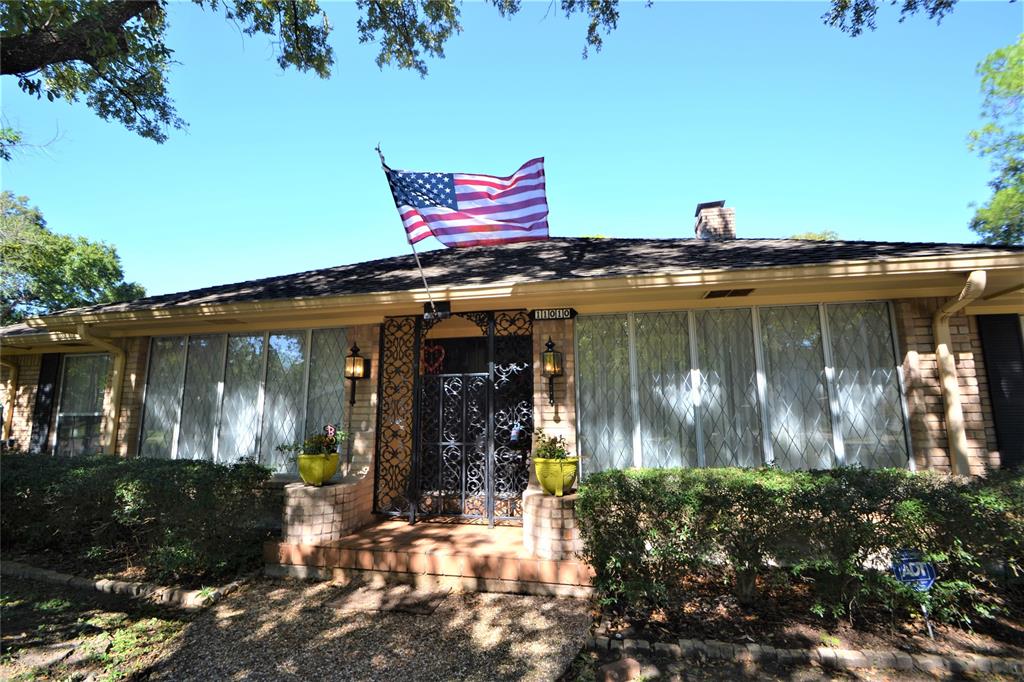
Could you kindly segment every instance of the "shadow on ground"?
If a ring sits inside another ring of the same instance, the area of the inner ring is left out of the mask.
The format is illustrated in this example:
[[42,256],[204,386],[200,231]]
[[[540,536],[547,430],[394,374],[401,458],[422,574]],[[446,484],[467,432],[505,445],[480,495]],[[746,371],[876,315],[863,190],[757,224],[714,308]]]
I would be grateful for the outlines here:
[[588,601],[482,593],[450,593],[429,616],[390,611],[347,612],[326,606],[364,585],[356,582],[345,585],[261,578],[196,618],[152,671],[150,679],[159,680],[318,680],[553,680],[563,672],[583,645],[590,622]]

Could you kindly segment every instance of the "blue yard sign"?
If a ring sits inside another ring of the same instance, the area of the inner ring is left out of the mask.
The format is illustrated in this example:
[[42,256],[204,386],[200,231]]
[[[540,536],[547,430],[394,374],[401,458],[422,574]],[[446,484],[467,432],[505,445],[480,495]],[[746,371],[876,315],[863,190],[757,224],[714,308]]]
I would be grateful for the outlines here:
[[921,552],[913,550],[900,550],[893,561],[892,571],[896,579],[913,589],[924,592],[930,590],[936,579],[936,571],[933,564],[922,560]]

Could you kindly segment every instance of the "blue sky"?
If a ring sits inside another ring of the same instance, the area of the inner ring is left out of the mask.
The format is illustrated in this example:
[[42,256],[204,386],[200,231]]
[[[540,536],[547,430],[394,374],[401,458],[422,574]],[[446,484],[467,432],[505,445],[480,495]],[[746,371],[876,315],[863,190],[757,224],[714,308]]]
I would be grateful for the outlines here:
[[899,25],[889,7],[879,13],[879,30],[853,39],[820,23],[825,3],[624,3],[618,29],[600,52],[582,61],[585,21],[566,20],[542,3],[529,3],[509,22],[483,4],[462,5],[465,32],[449,41],[446,60],[431,60],[429,76],[375,67],[375,47],[356,43],[354,6],[327,2],[337,62],[330,80],[278,69],[273,48],[264,38],[248,39],[224,19],[189,4],[171,4],[168,44],[177,52],[170,89],[189,131],[173,131],[167,144],[155,144],[94,116],[86,106],[33,100],[19,91],[11,76],[2,81],[3,116],[35,143],[58,138],[44,149],[25,152],[3,167],[2,188],[31,197],[55,231],[81,234],[117,245],[128,277],[160,293],[407,253],[408,246],[373,148],[379,141],[395,169],[508,174],[529,158],[545,155],[553,236],[691,237],[695,203],[723,198],[736,209],[739,236],[769,237],[830,228],[849,240],[977,241],[967,227],[972,203],[986,200],[989,168],[965,148],[966,133],[979,123],[980,98],[975,67],[990,51],[1013,42],[1024,17],[1021,3],[961,1],[941,25],[916,16]]

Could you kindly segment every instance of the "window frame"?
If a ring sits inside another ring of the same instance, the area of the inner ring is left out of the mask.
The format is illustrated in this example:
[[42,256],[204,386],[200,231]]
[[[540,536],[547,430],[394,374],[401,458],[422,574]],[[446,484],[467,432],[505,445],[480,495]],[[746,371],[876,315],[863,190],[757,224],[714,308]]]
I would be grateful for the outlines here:
[[[108,384],[112,369],[112,363],[110,353],[102,352],[72,353],[66,353],[61,356],[60,361],[59,379],[57,389],[57,403],[53,418],[54,420],[52,440],[49,448],[51,456],[58,456],[58,451],[60,428],[62,417],[100,417],[100,448],[104,446],[103,439],[107,429],[105,423],[106,419],[105,408]],[[65,389],[66,367],[68,359],[79,359],[89,357],[104,357],[108,363],[103,379],[99,412],[90,413],[80,412],[63,412],[63,405],[65,398]]]
[[[775,462],[771,433],[768,392],[768,380],[765,363],[760,311],[766,308],[799,307],[816,306],[822,345],[822,366],[828,403],[833,455],[832,468],[845,465],[845,446],[841,422],[835,362],[828,311],[828,306],[853,304],[868,305],[883,304],[889,331],[897,385],[907,468],[911,471],[916,470],[911,437],[904,371],[900,357],[900,341],[893,302],[889,300],[868,299],[864,300],[698,308],[594,313],[593,317],[622,316],[626,318],[629,358],[630,410],[639,411],[636,353],[636,315],[647,313],[685,313],[690,349],[690,372],[700,378],[702,370],[696,341],[697,329],[695,313],[745,309],[751,312],[756,389],[760,428],[762,466],[773,466]],[[697,446],[697,469],[706,467],[706,453],[702,422],[703,397],[699,383],[695,377],[691,385],[691,399],[694,416],[695,441]],[[582,451],[582,437],[580,429],[583,424],[581,396],[580,363],[575,361],[575,416],[577,428],[576,446],[581,478],[587,474],[587,462]],[[643,466],[643,447],[637,440],[637,427],[634,423],[634,433],[630,435],[633,467]],[[573,341],[574,357],[579,358],[579,337],[574,328]]]
[[[330,326],[313,328],[264,330],[185,334],[170,334],[151,336],[148,343],[146,378],[142,394],[142,404],[139,431],[136,439],[137,451],[141,453],[146,434],[145,418],[153,359],[152,347],[156,340],[164,338],[184,338],[184,355],[180,377],[177,385],[179,406],[174,426],[173,438],[168,456],[172,460],[179,459],[180,434],[183,410],[181,405],[187,380],[192,336],[224,336],[224,346],[220,361],[220,371],[217,383],[216,412],[213,419],[213,433],[209,459],[204,461],[220,462],[221,439],[223,434],[225,397],[230,340],[231,336],[262,336],[262,350],[260,360],[259,381],[256,405],[256,433],[253,446],[255,459],[259,462],[265,431],[268,369],[270,354],[270,338],[276,335],[301,335],[304,352],[304,363],[302,383],[302,410],[296,419],[304,434],[309,411],[310,372],[313,360],[313,336],[315,331],[339,330],[342,335],[341,353],[346,353],[349,334],[348,328],[343,326]],[[342,381],[342,395],[339,401],[343,409],[342,419],[348,418],[347,387]],[[275,470],[278,474],[287,472]]]

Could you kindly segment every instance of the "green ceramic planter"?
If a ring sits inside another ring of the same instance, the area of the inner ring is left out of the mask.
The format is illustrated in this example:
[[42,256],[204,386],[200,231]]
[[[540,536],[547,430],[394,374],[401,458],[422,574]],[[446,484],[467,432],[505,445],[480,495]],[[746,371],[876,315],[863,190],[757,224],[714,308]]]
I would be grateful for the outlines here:
[[328,455],[322,454],[304,454],[298,455],[298,467],[300,476],[305,483],[312,486],[320,486],[337,472],[339,464],[339,456],[336,452]]
[[560,459],[552,459],[533,457],[536,474],[541,486],[549,495],[562,496],[566,492],[571,490],[577,475],[579,457]]

